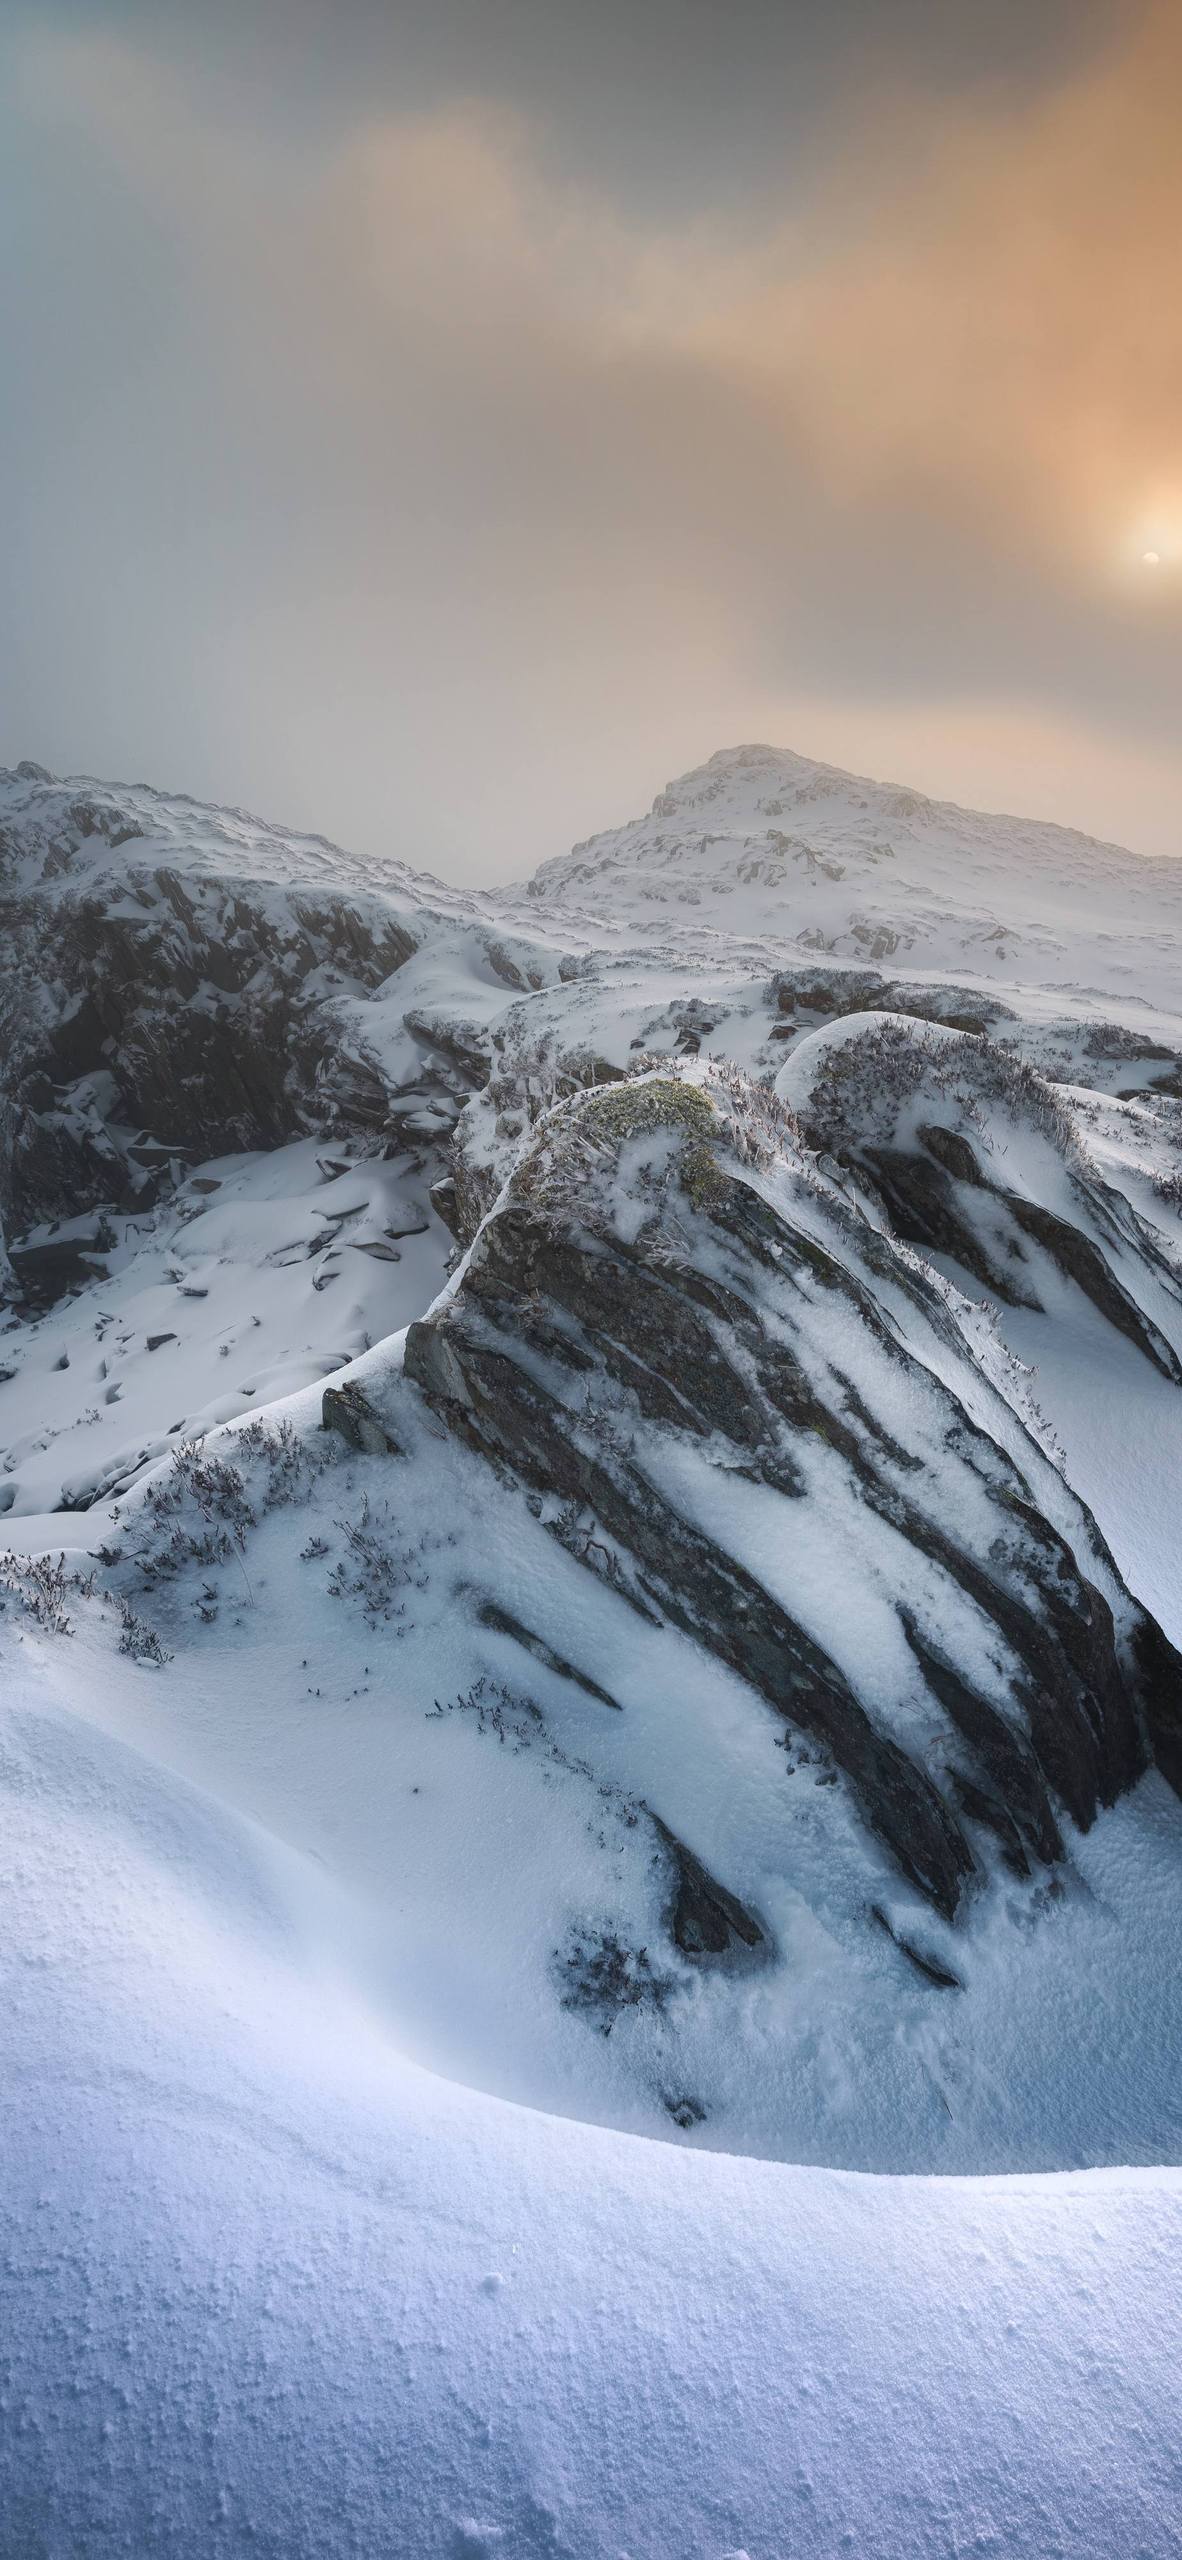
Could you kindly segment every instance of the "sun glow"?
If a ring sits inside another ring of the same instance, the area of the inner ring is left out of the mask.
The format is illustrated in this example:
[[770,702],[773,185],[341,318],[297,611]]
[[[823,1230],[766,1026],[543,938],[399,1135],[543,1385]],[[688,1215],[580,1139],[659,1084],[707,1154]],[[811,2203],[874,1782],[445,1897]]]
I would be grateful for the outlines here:
[[1182,568],[1182,499],[1159,492],[1157,499],[1128,524],[1120,550],[1120,556],[1126,574],[1157,579],[1164,573]]

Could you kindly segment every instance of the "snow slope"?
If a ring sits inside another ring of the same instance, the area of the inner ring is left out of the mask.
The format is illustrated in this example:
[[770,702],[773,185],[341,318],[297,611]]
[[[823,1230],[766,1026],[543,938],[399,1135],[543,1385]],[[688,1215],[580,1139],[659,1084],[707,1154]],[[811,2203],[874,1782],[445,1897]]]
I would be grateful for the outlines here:
[[274,1150],[212,1160],[189,1171],[151,1214],[111,1216],[102,1278],[0,1332],[0,1516],[83,1510],[126,1487],[172,1445],[326,1375],[406,1323],[430,1300],[443,1280],[451,1239],[432,1208],[424,1172],[410,1153],[374,1159],[346,1141],[329,1150],[308,1138]]
[[1081,1088],[1056,1087],[1041,1099],[1042,1127],[1032,1125],[1023,1090],[1003,1056],[955,1033],[933,1032],[900,1016],[857,1014],[802,1038],[777,1076],[777,1091],[805,1120],[820,1145],[838,1148],[881,1187],[889,1222],[957,1283],[987,1300],[1009,1349],[1034,1372],[1038,1404],[1057,1436],[1072,1481],[1090,1506],[1132,1583],[1176,1640],[1182,1631],[1182,1402],[1182,1195],[1173,1181],[1180,1106],[1169,1103],[1174,1126],[1154,1124],[1140,1103],[1099,1103]]
[[[1182,1993],[1176,1960],[1182,1809],[1168,1637],[1182,1643],[1182,1018],[1177,961],[1182,869],[746,747],[669,786],[650,816],[484,896],[145,788],[0,775],[0,1187],[12,1256],[0,1328],[0,1791],[4,2166],[0,2197],[0,2551],[41,2555],[563,2555],[578,2560],[1167,2556],[1177,2548]],[[721,1133],[669,1125],[641,1099],[658,1085],[722,1111]],[[753,1645],[768,1611],[805,1687],[781,1699]],[[1013,1754],[1058,1735],[1060,1758],[1038,1811]],[[926,1865],[899,1803],[925,1807],[951,1863]]]
[[869,782],[789,752],[756,745],[724,751],[659,794],[648,817],[596,837],[539,868],[526,894],[541,912],[610,921],[615,934],[656,934],[699,949],[721,937],[971,978],[1145,1006],[1178,1011],[1177,946],[1182,919],[1182,860],[1150,860],[1047,824],[964,811],[903,788]]
[[841,2551],[899,2560],[1038,2550],[1045,2560],[1168,2560],[1182,2488],[1176,2424],[1182,2183],[1172,2170],[978,2181],[866,2180],[656,2145],[475,2095],[406,2061],[342,1964],[343,1919],[315,1868],[57,1705],[31,1659],[4,1695],[4,2029],[0,2488],[5,2552],[64,2560],[323,2560],[326,2553],[403,2560],[828,2560]]

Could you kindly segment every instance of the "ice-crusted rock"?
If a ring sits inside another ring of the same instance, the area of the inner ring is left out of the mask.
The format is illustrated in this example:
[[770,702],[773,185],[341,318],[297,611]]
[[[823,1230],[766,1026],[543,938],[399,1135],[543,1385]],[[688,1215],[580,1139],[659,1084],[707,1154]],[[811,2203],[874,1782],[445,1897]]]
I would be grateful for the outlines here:
[[956,1915],[974,1875],[1000,1858],[1021,1874],[1060,1858],[1064,1813],[1083,1828],[1144,1770],[1149,1727],[1168,1742],[1178,1725],[1182,1665],[1123,1585],[1094,1524],[1006,1393],[1003,1355],[985,1372],[963,1303],[815,1169],[784,1110],[736,1077],[686,1066],[578,1096],[551,1112],[476,1238],[456,1289],[407,1335],[405,1371],[456,1434],[529,1495],[552,1534],[642,1616],[674,1625],[746,1683],[764,1709],[820,1750],[906,1878],[945,1918]]

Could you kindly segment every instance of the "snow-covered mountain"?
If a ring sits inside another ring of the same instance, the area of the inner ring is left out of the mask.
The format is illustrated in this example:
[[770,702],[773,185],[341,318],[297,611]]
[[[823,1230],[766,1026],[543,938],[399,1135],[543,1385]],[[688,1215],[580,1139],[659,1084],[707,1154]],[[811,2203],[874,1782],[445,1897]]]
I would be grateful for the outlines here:
[[924,972],[955,972],[985,984],[1012,983],[1094,1003],[1098,997],[1177,1015],[1177,945],[1182,924],[1182,860],[1145,859],[1056,826],[965,811],[908,789],[866,781],[786,751],[755,745],[724,751],[659,794],[648,817],[591,839],[540,868],[526,893],[542,912],[581,916],[595,931],[659,936],[700,951],[718,938]]
[[[14,2550],[518,2555],[933,2555],[982,2546],[1084,2553],[1172,2550],[1182,2004],[1175,1954],[1182,1873],[1182,871],[1051,829],[955,811],[764,748],[741,748],[669,787],[649,817],[545,866],[528,887],[463,897],[422,874],[138,787],[0,775],[0,1184],[8,1251],[0,1325],[0,1608],[10,2124],[5,2512]],[[1125,2372],[1120,2426],[1094,2341],[1099,2294]]]

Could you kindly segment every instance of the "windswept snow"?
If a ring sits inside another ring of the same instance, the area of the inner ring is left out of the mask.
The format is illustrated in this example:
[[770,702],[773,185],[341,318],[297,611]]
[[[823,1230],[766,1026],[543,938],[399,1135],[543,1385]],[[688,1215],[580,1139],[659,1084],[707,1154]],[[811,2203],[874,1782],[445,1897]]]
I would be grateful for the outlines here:
[[56,1704],[31,1656],[6,1682],[1,1789],[4,1803],[3,2412],[0,2458],[4,2548],[59,2560],[225,2560],[249,2551],[266,2560],[402,2560],[669,2560],[669,2555],[936,2560],[970,2550],[1052,2560],[1169,2560],[1182,2486],[1176,2424],[1182,2176],[1170,2170],[977,2180],[867,2179],[683,2150],[510,2105],[436,2077],[406,2058],[358,1973],[352,1918],[312,1863]]

